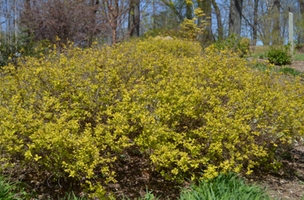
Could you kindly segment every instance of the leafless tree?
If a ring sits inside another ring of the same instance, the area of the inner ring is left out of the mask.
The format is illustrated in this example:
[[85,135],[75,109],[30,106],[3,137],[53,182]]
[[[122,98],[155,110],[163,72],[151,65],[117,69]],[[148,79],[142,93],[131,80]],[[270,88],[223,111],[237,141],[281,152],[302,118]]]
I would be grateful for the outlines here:
[[[98,4],[91,5],[85,0],[64,0],[66,1],[57,0],[33,1],[32,6],[29,0],[27,0],[24,5],[21,13],[22,19],[21,23],[29,28],[29,33],[33,35],[33,40],[38,41],[46,39],[55,44],[65,44],[69,41],[75,42],[77,44],[90,44],[93,36],[107,32],[107,22],[103,14],[97,14]],[[56,40],[57,36],[61,41]]]

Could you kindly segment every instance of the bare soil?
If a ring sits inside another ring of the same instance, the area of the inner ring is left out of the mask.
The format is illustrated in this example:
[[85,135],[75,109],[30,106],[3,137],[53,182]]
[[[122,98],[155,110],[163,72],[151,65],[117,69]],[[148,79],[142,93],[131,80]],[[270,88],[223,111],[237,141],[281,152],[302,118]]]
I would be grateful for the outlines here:
[[304,61],[292,61],[292,64],[288,67],[294,68],[294,69],[304,73]]

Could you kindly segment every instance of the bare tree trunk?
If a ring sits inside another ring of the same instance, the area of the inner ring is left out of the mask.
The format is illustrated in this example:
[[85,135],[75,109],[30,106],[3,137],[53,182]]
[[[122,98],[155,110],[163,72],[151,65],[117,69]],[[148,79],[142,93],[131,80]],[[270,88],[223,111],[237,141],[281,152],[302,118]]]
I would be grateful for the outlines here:
[[[2,45],[2,23],[0,23],[0,45]],[[2,8],[1,10],[2,6],[2,0],[0,0],[0,20],[2,18]],[[1,22],[2,21],[0,21],[0,22]]]
[[304,0],[298,0],[298,2],[300,6],[300,11],[302,15],[303,18],[304,16]]
[[205,21],[207,24],[205,30],[206,28],[207,33],[206,37],[206,41],[212,41],[212,22],[211,18],[212,8],[211,0],[206,0],[208,1],[203,1],[203,2],[205,5]]
[[[116,44],[117,40],[117,32],[116,28],[112,28],[112,44]],[[116,23],[115,21],[114,24]]]
[[[30,0],[25,0],[25,10],[26,8],[29,12],[31,9],[31,4]],[[27,29],[29,29],[25,32],[27,32],[28,40],[27,38],[26,43],[29,43],[30,41],[31,31],[27,25]]]
[[266,0],[267,11],[268,17],[266,19],[267,28],[265,32],[267,34],[264,37],[264,39],[263,44],[266,45],[270,45],[271,39],[271,31],[270,33],[272,22],[272,10],[273,0]]
[[186,15],[187,19],[190,19],[191,21],[192,17],[192,4],[188,3],[186,5]]
[[128,24],[128,28],[131,37],[134,36],[139,37],[139,33],[140,17],[140,9],[139,11],[140,0],[131,0],[130,10],[129,13]]
[[278,0],[274,0],[273,8],[274,12],[273,21],[273,43],[271,44],[275,45],[279,45],[280,43],[280,1]]
[[113,15],[112,22],[112,44],[116,44],[117,42],[117,33],[118,21],[117,23],[118,17],[118,11],[119,13],[118,8],[119,10],[118,4],[119,0],[114,0],[113,7],[114,7],[113,10],[112,17]]
[[253,33],[253,46],[256,46],[257,40],[257,33],[258,17],[258,4],[259,0],[254,0],[254,18]]
[[7,52],[7,44],[9,43],[8,40],[8,32],[9,28],[8,17],[8,7],[7,9],[8,4],[8,0],[6,0],[5,6],[6,8],[6,18],[5,22],[6,24],[5,39],[6,46],[5,49]]
[[242,12],[243,0],[231,0],[230,3],[229,21],[229,35],[234,34],[232,33],[239,35],[241,34],[241,26]]
[[155,12],[155,1],[157,0],[153,0],[153,36],[155,36],[155,30],[156,28],[155,15],[156,17]]
[[212,11],[211,4],[211,0],[206,0],[202,1],[200,0],[198,3],[199,8],[203,11],[205,15],[199,18],[198,23],[199,27],[204,19],[206,25],[204,27],[206,34],[203,35],[203,38],[204,42],[211,41],[212,39],[212,35],[211,12]]
[[[12,35],[11,34],[12,30],[11,19],[12,21],[11,17],[11,13],[9,13],[9,19],[8,17],[9,23],[9,39],[10,51],[12,54]],[[7,6],[10,7],[10,3],[9,2]]]
[[[2,45],[2,23],[1,23],[0,24],[0,45]],[[0,0],[0,18],[1,20],[2,16],[2,0]],[[2,61],[2,54],[0,51],[0,58]],[[0,22],[2,21],[0,20]]]
[[221,14],[218,6],[215,0],[212,0],[212,3],[215,10],[217,19],[218,31],[218,36],[219,38],[223,38],[223,27],[221,19]]
[[17,36],[17,4],[16,0],[14,0],[15,8],[14,6],[15,16],[15,49],[17,52],[17,41],[18,43]]
[[[300,11],[302,19],[304,18],[304,0],[298,0],[298,1],[300,7]],[[301,39],[299,40],[298,38],[298,42],[300,43]]]
[[[96,17],[98,9],[97,7],[99,4],[100,3],[99,0],[91,0],[91,2],[90,3],[93,9],[94,16],[92,16],[92,24],[96,26]],[[88,47],[92,46],[94,38],[95,32],[94,34],[94,30],[93,33],[90,34],[88,41]]]
[[[203,24],[202,21],[204,20],[204,16],[200,16],[199,18],[198,16],[198,20],[197,24],[198,22],[198,27],[201,28],[202,28]],[[203,11],[204,11],[204,7],[203,2],[202,0],[198,0],[198,8],[199,8]],[[204,35],[200,35],[199,38],[202,38],[203,36]]]

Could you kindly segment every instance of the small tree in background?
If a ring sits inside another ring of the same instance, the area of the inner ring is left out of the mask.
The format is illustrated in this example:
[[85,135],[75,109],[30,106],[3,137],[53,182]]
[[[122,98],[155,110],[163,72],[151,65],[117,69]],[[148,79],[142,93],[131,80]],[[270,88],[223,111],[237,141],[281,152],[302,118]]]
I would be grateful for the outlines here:
[[[105,33],[107,29],[107,25],[103,15],[97,13],[97,8],[98,4],[91,4],[84,0],[67,0],[63,1],[59,0],[47,0],[45,1],[36,1],[31,5],[27,4],[23,7],[21,15],[21,23],[27,27],[32,35],[32,40],[35,41],[47,40],[51,43],[60,46],[67,43],[69,41],[73,42],[78,45],[87,46],[91,43],[92,37]],[[59,37],[60,41],[55,38]]]

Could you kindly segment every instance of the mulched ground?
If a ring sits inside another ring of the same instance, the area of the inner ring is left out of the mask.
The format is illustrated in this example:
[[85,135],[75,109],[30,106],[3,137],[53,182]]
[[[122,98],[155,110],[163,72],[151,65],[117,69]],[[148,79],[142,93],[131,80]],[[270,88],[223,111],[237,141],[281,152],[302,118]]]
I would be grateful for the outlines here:
[[248,177],[248,183],[256,183],[263,186],[263,187],[268,189],[266,190],[273,199],[301,199],[302,195],[304,198],[304,146],[295,146],[290,152],[289,156],[283,160],[283,164],[281,169],[276,173],[260,173],[255,170],[255,173]]
[[[109,184],[105,187],[108,192],[112,191],[113,194],[119,199],[123,199],[124,196],[132,200],[141,196],[145,197],[147,187],[156,196],[161,200],[166,199],[174,200],[180,198],[180,188],[189,187],[191,183],[187,182],[180,184],[173,181],[167,181],[158,173],[149,168],[149,161],[135,149],[129,149],[123,152],[124,156],[120,158],[113,167],[116,171],[116,178],[118,182]],[[283,166],[277,173],[269,172],[268,173],[256,171],[251,176],[243,176],[248,184],[257,184],[265,188],[267,187],[267,191],[273,199],[300,199],[301,196],[304,196],[304,146],[295,146],[283,159]],[[81,194],[81,187],[79,183],[76,183],[71,180],[66,180],[62,179],[58,181],[53,181],[52,174],[45,172],[42,176],[38,176],[33,169],[24,169],[12,172],[13,180],[20,180],[29,185],[28,192],[35,191],[39,194],[38,199],[47,199],[50,197],[57,199],[57,194],[64,194],[69,190],[73,190],[77,195]]]

